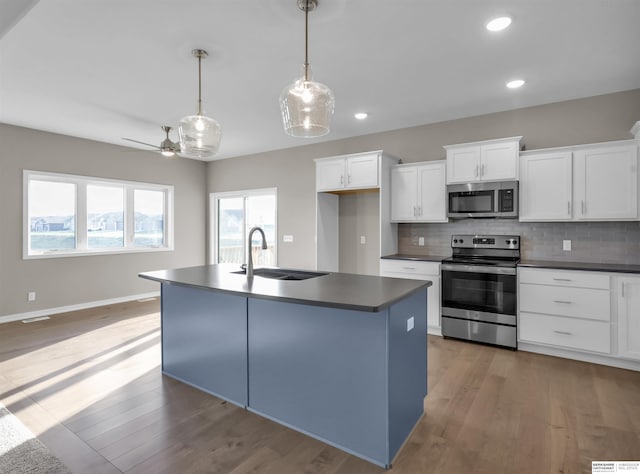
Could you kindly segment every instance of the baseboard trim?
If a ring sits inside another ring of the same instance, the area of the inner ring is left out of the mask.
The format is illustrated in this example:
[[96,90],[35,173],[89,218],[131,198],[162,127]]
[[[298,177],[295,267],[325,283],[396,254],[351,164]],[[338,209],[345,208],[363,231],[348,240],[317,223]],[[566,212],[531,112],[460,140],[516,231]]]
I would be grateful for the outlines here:
[[159,297],[161,292],[157,292],[153,292],[108,299],[89,302],[59,307],[45,309],[28,312],[14,314],[10,315],[0,316],[0,324],[45,316],[52,316],[58,314],[114,304],[122,303],[137,300]]
[[539,354],[565,358],[615,367],[629,370],[640,371],[640,361],[636,361],[609,356],[585,353],[546,346],[541,346],[523,342],[518,342],[518,350],[537,353]]

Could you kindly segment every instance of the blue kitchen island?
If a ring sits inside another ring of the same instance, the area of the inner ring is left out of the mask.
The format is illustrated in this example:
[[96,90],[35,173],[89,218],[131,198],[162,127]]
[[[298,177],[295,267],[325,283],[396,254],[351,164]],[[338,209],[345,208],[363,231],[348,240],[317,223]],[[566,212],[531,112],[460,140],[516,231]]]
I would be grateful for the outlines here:
[[427,288],[432,282],[339,273],[329,273],[298,280],[271,274],[269,278],[258,276],[251,278],[237,272],[237,266],[210,265],[142,273],[140,277],[161,282],[162,369],[165,374],[381,466],[388,467],[424,412],[423,402],[427,392]]

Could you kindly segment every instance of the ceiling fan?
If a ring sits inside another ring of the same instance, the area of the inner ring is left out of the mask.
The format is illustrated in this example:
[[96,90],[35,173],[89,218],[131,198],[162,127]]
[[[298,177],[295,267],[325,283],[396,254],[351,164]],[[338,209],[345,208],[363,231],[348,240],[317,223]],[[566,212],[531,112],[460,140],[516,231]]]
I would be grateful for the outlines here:
[[164,125],[160,128],[166,133],[166,138],[161,142],[159,146],[136,140],[128,138],[121,138],[125,140],[151,147],[159,151],[163,156],[170,157],[178,155],[180,151],[180,147],[179,143],[173,141],[169,138],[169,134],[172,129],[173,128],[169,126]]

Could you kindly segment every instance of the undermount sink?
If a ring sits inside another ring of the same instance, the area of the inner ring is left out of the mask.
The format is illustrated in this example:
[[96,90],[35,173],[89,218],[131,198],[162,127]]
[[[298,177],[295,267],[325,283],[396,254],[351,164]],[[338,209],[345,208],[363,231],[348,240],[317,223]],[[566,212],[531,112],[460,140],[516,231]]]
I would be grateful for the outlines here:
[[[258,268],[254,270],[254,276],[259,276],[265,278],[295,281],[305,280],[326,275],[328,273],[294,270],[267,268]],[[245,270],[231,272],[237,274],[246,274]]]

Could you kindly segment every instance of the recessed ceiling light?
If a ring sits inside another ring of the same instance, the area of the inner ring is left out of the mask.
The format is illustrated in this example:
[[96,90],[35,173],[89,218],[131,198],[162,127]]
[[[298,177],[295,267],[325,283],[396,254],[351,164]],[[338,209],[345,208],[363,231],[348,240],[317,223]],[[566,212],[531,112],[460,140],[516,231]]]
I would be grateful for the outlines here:
[[512,22],[512,18],[508,16],[497,17],[492,19],[485,25],[487,30],[494,32],[501,31],[507,28]]
[[368,116],[368,114],[364,112],[354,113],[354,117],[359,120],[363,120],[367,118]]
[[525,81],[521,79],[515,79],[517,80],[513,80],[506,83],[506,87],[510,88],[511,89],[516,89],[522,87],[525,83]]

